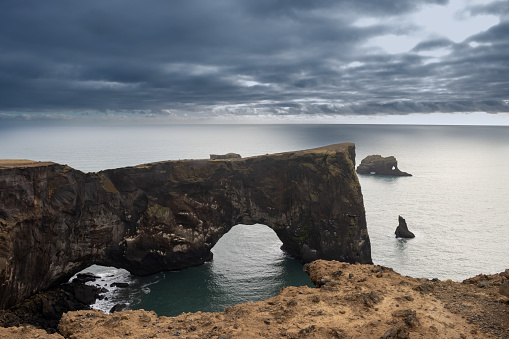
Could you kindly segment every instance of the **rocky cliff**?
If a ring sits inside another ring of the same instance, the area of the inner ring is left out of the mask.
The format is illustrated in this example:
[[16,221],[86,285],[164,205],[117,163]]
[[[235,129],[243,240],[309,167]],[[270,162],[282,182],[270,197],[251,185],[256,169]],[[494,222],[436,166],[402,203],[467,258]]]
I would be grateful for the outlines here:
[[137,275],[145,275],[164,270],[174,270],[200,264],[212,258],[210,250],[221,237],[237,224],[262,223],[272,228],[283,243],[283,250],[307,263],[316,259],[332,259],[350,262],[371,263],[370,246],[361,191],[354,169],[355,147],[350,142],[315,149],[238,159],[169,161],[86,174],[61,164],[24,161],[0,161],[0,308],[8,307],[39,291],[67,280],[77,272],[93,264],[124,268]]

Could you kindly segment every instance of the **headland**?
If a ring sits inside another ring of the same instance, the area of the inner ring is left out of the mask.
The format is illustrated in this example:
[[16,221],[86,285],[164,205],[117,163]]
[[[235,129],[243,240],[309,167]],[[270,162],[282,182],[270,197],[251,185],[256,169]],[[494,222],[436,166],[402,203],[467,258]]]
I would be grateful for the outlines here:
[[273,229],[281,241],[286,252],[304,262],[322,259],[349,262],[371,263],[370,245],[361,190],[355,170],[355,146],[351,142],[313,149],[243,158],[168,161],[102,171],[97,173],[84,173],[68,166],[49,162],[35,162],[24,160],[8,160],[0,163],[0,287],[0,308],[7,308],[38,292],[64,282],[78,272],[94,264],[124,268],[136,275],[146,275],[165,270],[176,270],[201,264],[212,259],[211,247],[235,225],[261,223]]

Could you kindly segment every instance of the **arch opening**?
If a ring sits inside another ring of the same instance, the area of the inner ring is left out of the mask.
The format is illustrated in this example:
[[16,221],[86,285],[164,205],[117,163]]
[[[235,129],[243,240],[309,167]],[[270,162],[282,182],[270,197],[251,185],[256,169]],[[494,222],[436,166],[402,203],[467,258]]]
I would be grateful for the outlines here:
[[[282,286],[313,286],[308,275],[303,270],[302,263],[288,255],[281,249],[282,243],[274,231],[266,225],[258,224],[248,225],[240,224],[231,228],[212,248],[213,260],[202,265],[177,271],[168,271],[141,277],[132,275],[125,270],[95,265],[81,272],[90,272],[102,278],[97,284],[108,288],[107,299],[97,301],[94,307],[107,312],[115,305],[125,303],[132,309],[154,310],[159,316],[175,316],[185,312],[195,312],[199,311],[210,312],[221,311],[226,307],[244,302],[265,300],[278,294]],[[116,281],[129,283],[128,288],[111,288],[111,284]]]
[[282,249],[283,243],[274,230],[264,224],[240,224],[235,226],[220,239],[213,248],[214,260],[210,263],[213,274],[212,278],[218,282],[218,293],[231,296],[231,302],[237,303],[242,302],[267,299],[277,294],[282,286],[296,286],[307,285],[312,286],[308,275],[303,271],[301,262],[293,258]]

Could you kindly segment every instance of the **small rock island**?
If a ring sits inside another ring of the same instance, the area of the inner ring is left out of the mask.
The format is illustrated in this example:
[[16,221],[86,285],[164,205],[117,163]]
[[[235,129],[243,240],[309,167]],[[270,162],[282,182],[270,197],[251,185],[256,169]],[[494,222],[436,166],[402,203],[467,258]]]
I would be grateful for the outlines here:
[[411,174],[399,170],[397,164],[397,159],[393,156],[383,157],[380,155],[369,155],[361,161],[360,165],[358,166],[356,170],[358,174],[372,174],[379,175],[402,176],[412,176]]
[[399,224],[395,232],[396,238],[413,238],[416,236],[410,231],[409,230],[407,224],[404,218],[400,216],[398,217]]

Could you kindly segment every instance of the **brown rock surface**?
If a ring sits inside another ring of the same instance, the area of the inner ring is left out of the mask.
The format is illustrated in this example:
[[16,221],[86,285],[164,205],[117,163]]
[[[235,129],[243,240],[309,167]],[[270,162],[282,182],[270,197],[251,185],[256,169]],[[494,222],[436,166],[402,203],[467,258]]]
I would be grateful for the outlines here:
[[7,308],[40,291],[68,280],[72,275],[93,264],[124,268],[136,275],[145,275],[164,270],[174,270],[201,264],[212,258],[211,247],[235,225],[261,223],[271,227],[281,240],[285,251],[305,262],[321,259],[371,263],[371,257],[362,194],[355,170],[355,146],[351,142],[314,149],[238,159],[169,161],[103,171],[98,173],[84,173],[61,164],[10,160],[0,163],[0,308]]
[[[159,317],[153,312],[140,310],[119,312],[107,315],[100,311],[79,311],[66,313],[58,326],[64,338],[172,338],[176,336],[189,338],[382,338],[509,338],[509,299],[497,293],[498,286],[508,279],[500,275],[485,276],[492,284],[486,287],[480,287],[475,283],[418,279],[402,276],[389,268],[373,265],[349,264],[339,262],[318,260],[308,265],[307,270],[315,284],[321,288],[297,287],[284,287],[278,296],[257,303],[247,303],[229,307],[218,313],[184,313],[176,317]],[[0,337],[15,330],[0,328]],[[418,288],[426,283],[430,288]]]
[[502,284],[499,289],[499,293],[507,297],[509,297],[509,282],[505,282],[507,283]]
[[21,326],[23,327],[18,327],[0,328],[0,339],[24,339],[28,338],[41,339],[59,339],[64,338],[60,334],[56,333],[50,334],[45,331],[41,329],[38,329],[32,326]]

